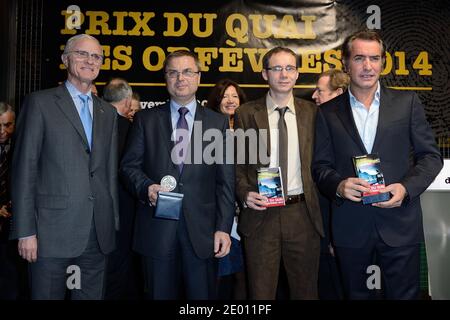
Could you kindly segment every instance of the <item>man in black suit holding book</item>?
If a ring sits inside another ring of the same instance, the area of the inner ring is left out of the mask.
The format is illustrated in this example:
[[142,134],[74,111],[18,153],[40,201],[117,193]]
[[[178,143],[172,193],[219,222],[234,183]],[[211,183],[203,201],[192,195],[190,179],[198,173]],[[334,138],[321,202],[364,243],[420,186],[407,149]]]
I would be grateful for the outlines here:
[[[386,299],[417,299],[419,295],[419,245],[423,236],[420,196],[434,179],[442,167],[442,160],[431,129],[426,120],[422,104],[415,93],[395,91],[380,85],[379,78],[385,59],[385,46],[379,35],[373,31],[361,31],[348,37],[343,44],[343,63],[351,79],[349,91],[322,105],[317,115],[314,157],[312,166],[313,176],[320,189],[332,202],[332,229],[335,249],[341,270],[345,294],[348,299],[369,299],[374,297],[374,292],[368,284],[372,275],[383,280],[382,289]],[[369,184],[364,180],[355,177],[355,170],[352,163],[352,157],[376,153],[381,160],[380,167],[385,179],[386,187],[384,191],[391,194],[391,200],[367,205],[361,203],[361,193],[369,191]],[[380,270],[382,276],[375,274],[370,270]]]

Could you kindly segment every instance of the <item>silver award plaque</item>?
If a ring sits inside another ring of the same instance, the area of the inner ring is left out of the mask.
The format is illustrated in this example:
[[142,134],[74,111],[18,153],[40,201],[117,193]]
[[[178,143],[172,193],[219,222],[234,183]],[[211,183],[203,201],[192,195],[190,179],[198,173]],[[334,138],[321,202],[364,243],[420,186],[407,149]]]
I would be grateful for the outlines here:
[[165,175],[161,180],[160,184],[167,192],[171,192],[172,191],[176,188],[177,184],[176,180],[173,176],[169,175]]

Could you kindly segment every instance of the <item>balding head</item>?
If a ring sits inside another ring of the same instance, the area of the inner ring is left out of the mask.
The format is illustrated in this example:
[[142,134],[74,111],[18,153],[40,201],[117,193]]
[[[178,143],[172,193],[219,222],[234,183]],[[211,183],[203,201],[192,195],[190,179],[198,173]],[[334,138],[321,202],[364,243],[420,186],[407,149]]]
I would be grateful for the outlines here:
[[109,81],[105,87],[103,91],[103,99],[108,102],[112,104],[117,110],[120,115],[127,117],[130,112],[131,106],[132,90],[130,86],[126,80],[118,78],[114,78]]

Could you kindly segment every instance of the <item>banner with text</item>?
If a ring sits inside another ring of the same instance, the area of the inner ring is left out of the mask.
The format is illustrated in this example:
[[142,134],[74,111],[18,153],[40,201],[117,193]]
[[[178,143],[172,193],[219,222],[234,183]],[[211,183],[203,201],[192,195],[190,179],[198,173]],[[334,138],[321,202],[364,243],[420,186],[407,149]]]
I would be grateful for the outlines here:
[[101,93],[103,84],[111,77],[125,78],[141,96],[143,108],[153,107],[169,98],[164,87],[163,62],[168,53],[181,48],[193,51],[199,56],[201,63],[201,84],[197,98],[204,102],[210,89],[220,78],[229,78],[239,83],[251,100],[266,93],[267,86],[261,75],[263,54],[275,46],[287,46],[299,55],[299,77],[295,91],[296,96],[310,99],[318,74],[330,68],[341,68],[341,45],[346,36],[360,29],[368,27],[380,30],[387,47],[387,57],[382,79],[382,84],[402,90],[413,90],[417,92],[425,105],[428,118],[436,134],[443,137],[449,135],[450,123],[450,44],[449,35],[450,6],[444,1],[336,1],[314,0],[266,1],[170,1],[113,0],[105,1],[44,1],[45,18],[42,33],[42,74],[41,83],[43,88],[52,87],[66,78],[66,72],[60,58],[66,40],[74,34],[86,33],[96,37],[103,46],[105,59],[96,82]]

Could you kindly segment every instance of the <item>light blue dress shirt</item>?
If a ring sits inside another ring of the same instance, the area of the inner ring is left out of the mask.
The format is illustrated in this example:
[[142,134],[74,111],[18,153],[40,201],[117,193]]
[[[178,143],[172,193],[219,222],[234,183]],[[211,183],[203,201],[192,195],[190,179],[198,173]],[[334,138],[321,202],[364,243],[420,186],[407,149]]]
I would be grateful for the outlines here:
[[[79,96],[79,95],[84,93],[79,91],[76,87],[67,80],[65,83],[65,85],[69,92],[76,107],[79,116],[80,116],[82,107],[83,107],[83,103]],[[92,120],[93,118],[93,101],[91,91],[89,91],[86,95],[90,96],[89,97],[89,109],[91,116]]]
[[378,81],[377,89],[373,100],[368,111],[364,104],[357,100],[355,96],[351,93],[351,88],[348,89],[350,99],[350,103],[353,116],[358,132],[365,147],[367,152],[371,154],[377,129],[379,115],[380,99],[380,85]]
[[[172,133],[172,141],[176,141],[175,136],[176,138],[176,130],[178,119],[180,118],[180,114],[178,111],[179,108],[183,107],[183,106],[178,104],[174,101],[170,99],[171,121],[173,130]],[[189,127],[189,138],[192,134],[193,126],[194,122],[197,103],[196,99],[193,99],[191,102],[184,106],[184,107],[186,107],[189,111],[185,116],[187,122]]]

